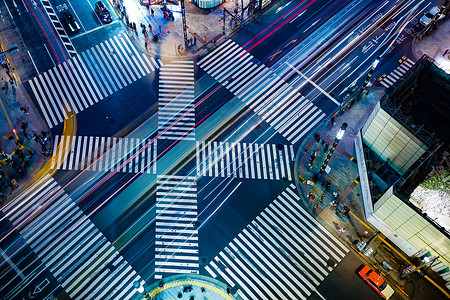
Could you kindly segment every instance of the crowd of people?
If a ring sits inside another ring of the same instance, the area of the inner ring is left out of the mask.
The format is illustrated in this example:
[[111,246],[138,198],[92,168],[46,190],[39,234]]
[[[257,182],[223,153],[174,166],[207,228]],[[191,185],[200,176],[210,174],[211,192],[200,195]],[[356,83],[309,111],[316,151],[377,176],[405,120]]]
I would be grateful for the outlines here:
[[9,145],[4,145],[0,151],[0,201],[2,202],[6,200],[8,196],[12,194],[15,189],[19,187],[18,181],[26,175],[28,170],[31,166],[36,152],[40,150],[44,156],[51,156],[49,132],[42,131],[39,134],[33,130],[30,132],[26,120],[28,113],[26,108],[22,106],[20,109],[23,114],[22,117],[23,120],[20,124],[20,131],[13,130],[13,134],[11,134],[5,142],[8,143],[14,143],[14,151],[10,153],[5,152],[3,149]]
[[[309,151],[311,151],[309,157],[309,163],[305,164],[305,165],[309,171],[312,171],[314,164],[316,158],[322,149],[322,147],[324,152],[328,151],[330,145],[323,139],[321,139],[320,133],[315,133],[314,136],[315,143],[310,150],[307,146],[304,151],[307,156]],[[323,180],[321,183],[321,187],[318,192],[317,196],[320,195],[316,201],[316,195],[312,191],[306,194],[308,201],[314,202],[313,209],[316,210],[322,202],[323,203],[328,194],[330,193],[332,185],[331,180]],[[331,200],[329,203],[330,206],[338,208],[340,202],[338,200],[339,195],[337,190],[334,190],[331,194]],[[311,178],[306,181],[306,184],[311,187],[311,190],[313,189],[315,184],[318,179],[312,174]],[[341,212],[346,214],[350,211],[346,205]]]

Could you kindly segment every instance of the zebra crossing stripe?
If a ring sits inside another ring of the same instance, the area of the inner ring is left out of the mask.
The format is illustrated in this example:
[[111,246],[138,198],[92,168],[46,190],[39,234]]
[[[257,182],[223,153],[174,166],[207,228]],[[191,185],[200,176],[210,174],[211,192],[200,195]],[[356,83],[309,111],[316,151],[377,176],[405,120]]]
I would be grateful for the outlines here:
[[[102,299],[107,293],[109,298],[129,299],[137,292],[132,284],[140,278],[128,263],[65,192],[48,174],[31,186],[2,208],[4,215],[12,224],[16,224],[16,229],[72,299],[86,299],[87,295],[93,298]],[[116,267],[114,271],[105,267],[108,263]]]
[[389,76],[393,78],[395,82],[396,81],[402,76],[398,76],[397,74],[395,74],[394,70]]
[[307,299],[333,269],[327,266],[328,259],[333,258],[339,263],[349,251],[346,247],[313,218],[297,203],[299,199],[295,192],[295,186],[292,184],[284,191],[234,238],[228,244],[224,249],[205,266],[205,270],[215,278],[220,276],[231,286],[237,286],[243,299],[272,299],[276,298],[301,299]]
[[69,112],[73,109],[76,114],[93,105],[119,89],[123,88],[158,68],[159,68],[154,59],[150,62],[144,53],[139,53],[128,39],[120,34],[89,49],[28,81],[31,89],[31,93],[35,98],[39,107],[43,113],[44,117],[51,129],[69,117],[62,107],[65,107]]
[[61,23],[59,19],[55,13],[52,6],[48,0],[41,0],[42,6],[43,4],[44,9],[52,23],[60,39],[70,56],[74,57],[77,53],[77,52],[72,43]]
[[[157,246],[155,252],[155,279],[161,279],[164,274],[198,274],[199,263],[198,262],[198,232],[195,228],[195,223],[197,220],[197,196],[196,177],[189,177],[164,175],[158,177],[156,197],[156,221],[155,226],[156,236],[155,245]],[[204,147],[204,143],[199,143]]]
[[391,84],[389,82],[389,84],[384,81],[386,80],[383,80],[379,82],[386,88],[389,88]]
[[408,72],[410,68],[414,65],[414,61],[413,61],[408,58],[402,63],[387,76],[384,79],[380,81],[380,84],[384,86],[385,88],[389,88],[391,86],[398,80],[407,72]]
[[415,62],[408,58],[403,62],[403,63],[409,67],[410,69],[414,64]]
[[[255,58],[233,41],[229,40],[199,61],[198,65],[212,76],[216,81],[220,82],[231,92],[252,109],[257,114],[274,128],[289,141],[294,144],[296,143],[319,122],[325,117],[325,114],[317,107],[311,103],[297,92],[290,86],[294,83],[288,83],[278,76],[270,69],[260,63],[254,63]],[[263,176],[267,175],[264,171]]]
[[278,150],[276,144],[261,144],[229,142],[208,142],[208,143],[196,141],[196,164],[197,176],[205,176],[228,177],[254,179],[263,179],[278,180],[285,179],[292,180],[289,158],[289,153],[286,145]]
[[[54,141],[53,153],[51,169],[59,168],[63,170],[82,170],[110,172],[147,173],[153,168],[153,173],[156,173],[156,140],[133,138],[128,138],[85,136],[62,136],[56,135]],[[67,153],[67,157],[64,161],[60,161],[63,153]],[[54,162],[55,155],[59,160]]]
[[186,140],[195,141],[195,136],[194,132],[195,124],[195,112],[194,91],[193,87],[194,81],[194,69],[193,62],[187,61],[178,61],[163,66],[160,70],[161,74],[160,79],[158,114],[158,128],[159,138],[163,139],[178,140]]

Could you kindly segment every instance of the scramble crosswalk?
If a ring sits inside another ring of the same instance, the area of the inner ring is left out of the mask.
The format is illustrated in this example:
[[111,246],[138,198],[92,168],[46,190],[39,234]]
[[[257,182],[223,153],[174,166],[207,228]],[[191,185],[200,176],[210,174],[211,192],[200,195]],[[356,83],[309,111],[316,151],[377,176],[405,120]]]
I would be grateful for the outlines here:
[[197,218],[197,195],[196,178],[194,177],[159,175],[158,179],[156,197],[156,218],[155,279],[161,279],[163,275],[180,274],[199,274],[198,251],[198,231],[196,226]]
[[25,241],[37,255],[72,299],[130,299],[136,296],[136,290],[133,286],[134,281],[142,281],[140,277],[128,262],[122,257],[114,246],[106,238],[52,177],[45,176],[2,208],[4,215],[20,233]]
[[230,39],[199,61],[198,65],[247,105],[293,144],[299,141],[303,136],[323,119],[325,115],[320,109],[299,93],[269,68],[257,61],[252,55]]
[[194,90],[194,66],[192,61],[175,61],[160,68],[159,103],[158,118],[159,138],[163,139],[178,140],[195,140],[194,130],[195,126],[195,113]]
[[295,191],[295,186],[292,184],[263,211],[216,256],[205,266],[205,270],[214,278],[221,278],[232,287],[236,287],[239,295],[244,299],[306,299],[326,277],[332,270],[329,262],[338,263],[345,257],[349,250],[306,211],[298,204],[299,198]]
[[391,86],[397,81],[414,65],[414,61],[413,61],[408,58],[402,63],[398,66],[398,67],[382,80],[381,79],[380,84],[384,86],[385,88],[389,88]]
[[64,108],[77,114],[119,90],[154,71],[160,67],[154,58],[138,52],[129,38],[125,35],[119,34],[81,53],[28,81],[31,93],[35,98],[47,124],[51,128],[63,122],[68,117]]
[[197,176],[231,177],[238,178],[258,179],[283,180],[283,179],[292,180],[291,169],[291,165],[295,159],[294,150],[293,146],[270,144],[244,143],[228,142],[212,142],[196,141],[196,160]]
[[[157,139],[149,139],[110,137],[88,136],[62,136],[56,135],[54,138],[53,154],[51,164],[51,169],[72,170],[103,171],[129,173],[151,173],[156,174],[157,149]],[[64,161],[55,161],[60,160],[65,157]],[[62,155],[65,153],[69,155]]]

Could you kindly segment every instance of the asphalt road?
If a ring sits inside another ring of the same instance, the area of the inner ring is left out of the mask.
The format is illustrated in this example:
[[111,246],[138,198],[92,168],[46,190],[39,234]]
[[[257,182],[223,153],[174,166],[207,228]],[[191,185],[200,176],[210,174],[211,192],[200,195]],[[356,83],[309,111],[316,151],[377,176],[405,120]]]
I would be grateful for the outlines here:
[[[116,38],[123,30],[115,15],[112,24],[102,24],[93,11],[93,2],[52,1],[56,15],[68,10],[77,16],[82,28],[79,33],[69,34],[68,43],[52,29],[38,26],[51,26],[39,2],[34,14],[19,14],[29,8],[24,0],[12,14],[23,37],[30,36],[29,51],[42,75],[25,83],[25,87],[50,127],[56,145],[62,138],[64,114],[54,99],[63,98],[77,116],[77,142],[71,149],[66,145],[67,161],[59,166],[54,182],[65,190],[52,196],[42,195],[43,204],[55,208],[55,221],[72,226],[51,233],[41,244],[49,248],[52,241],[74,255],[69,246],[81,238],[79,256],[89,249],[89,239],[100,241],[79,262],[88,262],[89,257],[99,257],[99,264],[93,267],[112,288],[121,277],[126,284],[136,279],[150,282],[166,273],[189,272],[218,277],[233,287],[235,291],[250,298],[278,269],[280,281],[293,281],[292,286],[282,288],[278,283],[262,293],[268,298],[277,291],[286,297],[295,294],[300,298],[322,299],[314,290],[327,299],[375,298],[375,294],[353,273],[361,259],[334,239],[297,206],[292,188],[293,159],[299,143],[330,115],[356,86],[379,53],[374,51],[392,28],[389,24],[407,14],[417,2],[390,4],[376,1],[334,2],[321,1],[281,2],[205,56],[190,64],[179,62],[174,65],[143,57],[125,35]],[[406,26],[409,34],[387,52],[373,78],[396,67],[414,33],[414,24]],[[164,84],[172,92],[183,76],[196,78],[192,94],[184,92],[162,106]],[[51,269],[70,296],[81,295],[69,271],[55,270],[65,263],[62,256]],[[31,224],[20,233],[37,239],[33,234],[39,228],[46,228],[45,220],[33,217],[35,207],[29,206],[18,218],[24,218]],[[1,248],[20,249],[20,259],[36,271],[41,265],[25,243],[13,246],[4,238]],[[172,122],[164,121],[155,113],[165,105],[172,111],[182,110]],[[163,139],[167,132],[175,136],[191,126],[196,138]],[[332,257],[340,261],[336,269],[328,271],[320,262]],[[52,277],[45,292],[65,296]],[[68,198],[80,209],[76,214],[64,216],[69,210]],[[311,82],[306,82],[293,68],[302,72],[325,91],[320,92]],[[9,271],[3,275],[13,287],[19,279]],[[74,54],[71,47],[77,50],[78,56],[56,68],[52,66]],[[48,253],[36,250],[45,262],[52,261]],[[78,169],[71,161],[82,162],[86,170]],[[5,233],[16,226],[4,221]],[[186,253],[177,257],[182,263],[173,262],[175,253]],[[261,266],[257,257],[270,259]],[[30,285],[23,293],[28,294],[36,289]],[[176,248],[170,256],[164,248]],[[424,7],[419,7],[411,13],[418,14]],[[324,92],[329,93],[338,100],[329,99]],[[105,149],[102,155],[96,155],[97,149]],[[179,209],[173,216],[166,211]],[[255,279],[248,275],[254,270]],[[67,31],[67,24],[59,24]]]

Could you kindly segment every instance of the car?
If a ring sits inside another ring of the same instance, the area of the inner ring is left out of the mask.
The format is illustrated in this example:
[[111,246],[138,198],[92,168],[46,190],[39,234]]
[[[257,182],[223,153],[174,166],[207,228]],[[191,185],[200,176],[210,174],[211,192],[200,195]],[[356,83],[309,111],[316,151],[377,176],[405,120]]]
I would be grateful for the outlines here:
[[383,278],[368,265],[361,265],[356,271],[357,275],[361,278],[379,295],[381,299],[389,299],[393,295],[395,291],[387,284]]
[[97,14],[102,20],[105,23],[110,23],[112,20],[111,14],[110,13],[106,6],[102,1],[98,1],[95,5],[95,10]]
[[435,17],[440,11],[439,7],[435,6],[435,7],[430,8],[429,11],[424,14],[420,19],[420,23],[424,26],[428,26]]
[[76,32],[80,30],[80,27],[78,23],[71,13],[67,12],[65,12],[64,11],[63,16],[71,31],[72,32]]

